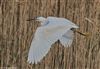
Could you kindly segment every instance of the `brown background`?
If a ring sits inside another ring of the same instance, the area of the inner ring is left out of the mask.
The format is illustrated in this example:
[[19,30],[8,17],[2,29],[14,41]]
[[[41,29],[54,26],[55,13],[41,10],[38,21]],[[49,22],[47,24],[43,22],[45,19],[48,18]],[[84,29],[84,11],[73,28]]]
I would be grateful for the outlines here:
[[[55,69],[100,69],[100,0],[0,0],[0,68],[4,69],[4,67],[9,67],[7,68],[13,67],[12,69]],[[50,50],[50,51],[42,61],[36,65],[34,64],[28,64],[27,61],[27,56],[31,41],[33,37],[33,35],[36,29],[39,25],[40,24],[33,21],[28,22],[26,21],[29,17],[30,18],[37,16],[46,16],[44,17],[51,16],[55,16],[64,17],[72,21],[78,25],[80,26],[79,31],[83,32],[87,32],[91,33],[91,37],[89,37],[87,38],[76,33],[75,32],[75,37],[73,43],[71,47],[65,48],[59,43],[53,44]]]

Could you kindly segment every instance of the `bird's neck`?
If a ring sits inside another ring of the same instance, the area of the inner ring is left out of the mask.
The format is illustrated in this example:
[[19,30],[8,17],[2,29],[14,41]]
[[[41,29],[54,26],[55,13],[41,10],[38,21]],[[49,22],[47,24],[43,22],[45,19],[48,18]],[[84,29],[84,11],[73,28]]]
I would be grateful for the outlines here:
[[41,22],[41,26],[43,26],[47,24],[48,22],[46,20]]

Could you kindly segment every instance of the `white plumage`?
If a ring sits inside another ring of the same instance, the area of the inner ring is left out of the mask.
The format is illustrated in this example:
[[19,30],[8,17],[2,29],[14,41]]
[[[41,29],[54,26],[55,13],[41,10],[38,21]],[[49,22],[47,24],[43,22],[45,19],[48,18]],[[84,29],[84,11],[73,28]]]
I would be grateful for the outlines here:
[[73,30],[72,32],[71,28],[77,28],[79,27],[70,21],[64,18],[50,17],[46,18],[42,17],[37,17],[36,20],[41,22],[41,26],[37,28],[37,29],[36,31],[33,39],[31,45],[28,55],[28,62],[30,63],[34,63],[34,62],[36,63],[40,61],[48,52],[52,44],[53,44],[58,40],[60,40],[61,44],[65,47],[70,46],[72,43],[74,35]]

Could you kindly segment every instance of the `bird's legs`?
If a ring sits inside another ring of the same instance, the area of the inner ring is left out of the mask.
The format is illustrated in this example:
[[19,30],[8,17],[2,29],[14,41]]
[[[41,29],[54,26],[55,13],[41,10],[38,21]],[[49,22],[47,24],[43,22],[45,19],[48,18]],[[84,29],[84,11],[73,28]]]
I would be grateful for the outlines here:
[[89,32],[83,33],[77,30],[74,31],[84,36],[89,36],[91,34],[87,33]]
[[82,32],[77,30],[73,28],[71,30],[80,34],[81,35],[85,36],[89,36],[91,34],[87,33],[89,32],[83,33]]

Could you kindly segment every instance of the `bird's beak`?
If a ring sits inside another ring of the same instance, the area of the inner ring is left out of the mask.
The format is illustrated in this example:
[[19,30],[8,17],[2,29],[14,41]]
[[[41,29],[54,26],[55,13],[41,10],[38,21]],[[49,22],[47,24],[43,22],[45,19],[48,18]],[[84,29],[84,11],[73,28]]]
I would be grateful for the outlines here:
[[33,19],[28,19],[25,21],[29,21],[36,20],[36,18],[31,18]]

